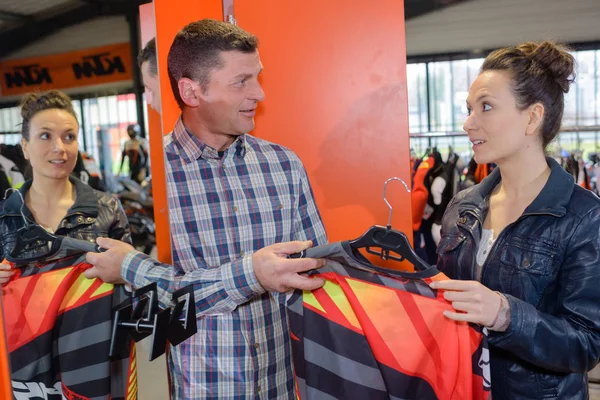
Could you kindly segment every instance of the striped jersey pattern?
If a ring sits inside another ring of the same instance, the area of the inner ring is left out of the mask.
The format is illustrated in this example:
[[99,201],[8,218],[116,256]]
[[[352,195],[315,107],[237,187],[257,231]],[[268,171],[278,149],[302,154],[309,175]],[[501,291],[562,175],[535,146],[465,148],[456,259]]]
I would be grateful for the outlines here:
[[486,336],[477,327],[447,319],[442,314],[444,310],[451,310],[451,306],[438,291],[431,289],[428,284],[435,280],[448,279],[434,267],[414,273],[379,269],[375,271],[367,259],[353,250],[346,241],[306,250],[306,257],[327,259],[327,265],[314,273],[326,280],[324,287],[311,292],[296,291],[288,300],[289,315],[298,397],[302,400],[357,399],[380,399],[409,400],[450,399],[454,400],[487,399],[491,397],[489,358]]
[[82,273],[92,266],[85,262],[85,253],[80,255],[44,263],[32,263],[18,266],[17,272],[8,283],[2,286],[5,324],[8,341],[13,394],[16,399],[41,398],[51,400],[137,400],[137,381],[135,359],[135,349],[132,344],[115,361],[108,358],[113,322],[113,308],[127,300],[127,293],[123,287],[105,283],[98,279],[87,279]]

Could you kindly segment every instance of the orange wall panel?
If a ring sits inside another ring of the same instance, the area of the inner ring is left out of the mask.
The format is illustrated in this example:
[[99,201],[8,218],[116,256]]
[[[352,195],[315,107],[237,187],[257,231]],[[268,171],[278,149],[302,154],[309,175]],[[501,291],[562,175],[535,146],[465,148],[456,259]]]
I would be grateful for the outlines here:
[[0,290],[0,400],[9,400],[13,399],[11,387],[12,388],[10,377],[9,360],[7,337],[4,324],[4,315],[3,310],[2,295]]
[[[163,133],[160,114],[148,105],[148,137],[150,144],[151,170],[153,182],[154,215],[156,230],[157,254],[157,259],[162,262],[166,263],[170,263],[172,259],[168,207],[166,193],[162,188],[166,187],[163,141]],[[147,42],[156,36],[156,27],[153,3],[140,5],[140,12],[141,48],[145,46]]]
[[179,108],[173,96],[167,70],[167,58],[170,47],[177,33],[187,24],[205,18],[210,18],[223,20],[222,4],[222,0],[154,0],[154,8],[156,16],[157,48],[159,64],[160,83],[162,107],[162,120],[163,132],[166,134],[170,132],[174,126],[180,114]]
[[[158,65],[160,80],[160,91],[162,107],[160,137],[156,134],[157,142],[161,141],[161,145],[153,147],[156,152],[152,151],[151,157],[153,168],[153,180],[155,207],[155,217],[159,217],[157,221],[157,239],[158,259],[163,262],[171,262],[171,243],[169,227],[166,190],[160,190],[167,187],[164,175],[164,151],[162,146],[162,134],[168,134],[173,128],[180,114],[180,110],[173,96],[168,75],[167,58],[170,47],[176,34],[188,23],[204,18],[212,18],[222,20],[222,2],[218,0],[155,0],[152,4],[147,5],[154,7],[155,22],[154,27],[156,34]],[[162,180],[158,182],[154,180],[155,168],[162,167]],[[149,121],[153,118],[149,111]]]
[[[264,68],[261,78],[266,97],[257,114],[255,135],[287,146],[295,151],[305,164],[331,241],[345,240],[358,237],[372,224],[387,225],[388,209],[382,198],[383,184],[389,177],[398,176],[410,185],[408,116],[407,109],[405,37],[403,2],[396,0],[362,1],[332,0],[323,1],[311,0],[235,0],[235,13],[238,25],[259,37],[259,49]],[[388,185],[388,199],[394,208],[393,227],[404,232],[412,240],[410,196],[398,181]]]

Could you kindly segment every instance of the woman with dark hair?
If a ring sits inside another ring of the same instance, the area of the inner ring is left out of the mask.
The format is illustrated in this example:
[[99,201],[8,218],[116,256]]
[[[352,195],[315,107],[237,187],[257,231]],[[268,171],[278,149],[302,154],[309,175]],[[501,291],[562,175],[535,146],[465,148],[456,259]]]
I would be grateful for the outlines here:
[[[22,136],[21,143],[25,157],[29,162],[32,170],[33,178],[22,185],[20,192],[25,201],[24,211],[29,218],[49,231],[58,235],[93,241],[98,237],[102,236],[130,242],[130,235],[127,219],[117,198],[108,194],[96,191],[71,175],[77,162],[79,125],[70,97],[59,91],[52,91],[40,94],[31,94],[24,96],[20,103],[22,120]],[[13,243],[16,232],[23,224],[23,220],[20,216],[21,196],[14,192],[2,205],[0,212],[0,260],[4,258],[9,246]],[[4,282],[11,273],[0,271],[0,283]]]
[[479,184],[459,193],[448,207],[442,223],[442,238],[438,248],[438,268],[454,280],[433,283],[432,287],[445,291],[444,295],[456,311],[446,313],[447,318],[483,325],[489,330],[493,399],[536,399],[541,398],[588,399],[587,372],[595,366],[600,356],[600,200],[591,192],[576,185],[572,177],[551,158],[545,156],[545,148],[558,135],[564,108],[564,97],[574,76],[574,59],[564,47],[550,42],[536,43],[528,42],[515,47],[496,50],[485,59],[479,75],[472,85],[467,100],[469,114],[464,127],[472,144],[477,164],[494,163],[498,167]]
[[[85,254],[76,254],[72,257],[56,256],[49,253],[48,241],[27,241],[21,258],[14,255],[19,229],[35,223],[54,235],[95,242],[98,237],[108,237],[127,242],[131,241],[127,218],[117,198],[95,190],[71,175],[77,161],[79,125],[69,97],[58,90],[45,93],[26,95],[21,102],[23,152],[31,167],[33,178],[25,182],[18,192],[12,193],[0,206],[0,261],[9,256],[22,260],[11,264],[0,264],[0,279],[6,314],[5,324],[10,339],[13,388],[15,396],[30,385],[45,385],[50,394],[62,394],[63,398],[96,397],[127,398],[126,394],[135,390],[127,378],[136,370],[130,362],[128,349],[111,361],[108,357],[110,342],[112,307],[128,297],[123,287],[104,286],[99,280],[88,280],[83,277]],[[43,316],[43,324],[38,322],[39,315]]]

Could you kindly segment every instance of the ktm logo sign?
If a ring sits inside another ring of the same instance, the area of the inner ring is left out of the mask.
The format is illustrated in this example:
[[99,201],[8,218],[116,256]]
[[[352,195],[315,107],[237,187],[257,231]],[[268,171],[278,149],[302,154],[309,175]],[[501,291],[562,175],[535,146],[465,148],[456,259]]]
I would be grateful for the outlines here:
[[40,67],[40,64],[33,64],[31,65],[19,66],[13,67],[12,72],[6,72],[5,75],[6,84],[7,88],[29,86],[39,85],[43,83],[51,83],[53,82],[48,69],[44,67]]
[[125,73],[125,69],[124,64],[120,56],[116,56],[110,57],[110,53],[107,52],[83,57],[83,61],[79,63],[73,63],[72,66],[76,79],[82,79],[83,77],[90,78],[93,76],[100,76],[111,75],[117,73]]

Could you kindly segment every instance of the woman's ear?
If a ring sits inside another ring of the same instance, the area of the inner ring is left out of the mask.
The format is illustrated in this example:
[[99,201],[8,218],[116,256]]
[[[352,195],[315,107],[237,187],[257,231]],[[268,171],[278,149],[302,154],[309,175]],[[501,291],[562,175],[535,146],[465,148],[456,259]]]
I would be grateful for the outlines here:
[[526,135],[530,136],[535,134],[542,126],[544,118],[545,109],[543,103],[535,103],[529,107],[528,114],[529,112],[529,119],[526,130]]
[[21,140],[21,144],[24,155],[24,158],[27,160],[29,160],[28,149],[27,151],[28,141],[23,138]]

